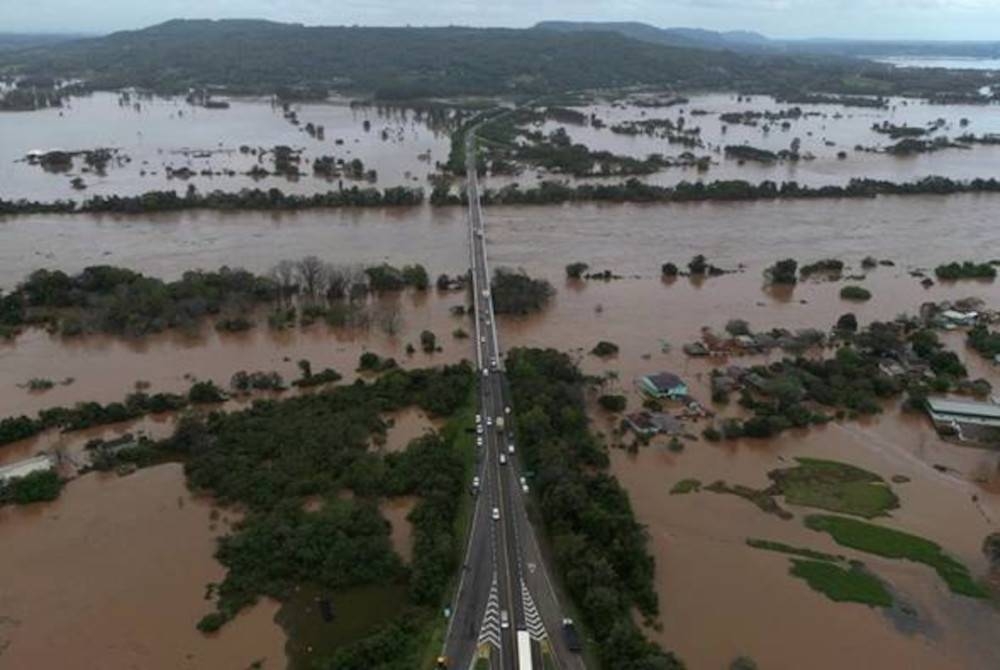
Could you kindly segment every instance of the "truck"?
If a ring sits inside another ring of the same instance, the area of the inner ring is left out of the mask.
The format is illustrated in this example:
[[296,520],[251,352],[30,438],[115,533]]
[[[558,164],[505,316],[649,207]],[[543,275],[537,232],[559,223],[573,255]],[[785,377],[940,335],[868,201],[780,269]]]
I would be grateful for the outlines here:
[[531,639],[529,633],[523,630],[517,630],[517,637],[518,665],[518,670],[533,670],[533,665],[531,649]]
[[496,419],[496,426],[498,431],[503,431],[505,426],[505,421],[503,416],[498,416]]
[[562,622],[563,634],[567,649],[572,652],[577,653],[582,652],[582,646],[580,638],[574,622],[571,618],[564,618]]

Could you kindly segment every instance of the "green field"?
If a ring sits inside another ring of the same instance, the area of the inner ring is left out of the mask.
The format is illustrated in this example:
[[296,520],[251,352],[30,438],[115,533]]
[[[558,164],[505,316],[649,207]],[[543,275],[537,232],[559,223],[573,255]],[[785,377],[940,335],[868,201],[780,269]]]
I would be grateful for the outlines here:
[[810,515],[805,518],[805,525],[812,530],[829,533],[838,544],[865,552],[888,558],[908,560],[926,565],[934,569],[954,593],[975,598],[988,598],[988,592],[973,579],[967,567],[944,552],[940,546],[933,542],[911,534],[849,518],[829,515]]
[[692,492],[698,492],[701,487],[701,482],[696,479],[684,479],[679,481],[671,488],[670,493],[671,495],[682,494],[686,494]]
[[810,587],[837,602],[853,602],[882,607],[890,607],[893,602],[892,596],[878,578],[858,566],[843,567],[835,563],[793,558],[790,574],[807,582]]
[[833,561],[844,560],[844,556],[838,556],[805,548],[799,548],[779,542],[752,538],[746,540],[747,545],[754,548],[787,554],[816,560],[827,561]]
[[797,458],[798,465],[792,468],[771,471],[768,475],[774,482],[779,494],[784,496],[787,503],[869,518],[884,516],[891,510],[899,507],[899,501],[896,495],[879,475],[845,463],[811,458]]

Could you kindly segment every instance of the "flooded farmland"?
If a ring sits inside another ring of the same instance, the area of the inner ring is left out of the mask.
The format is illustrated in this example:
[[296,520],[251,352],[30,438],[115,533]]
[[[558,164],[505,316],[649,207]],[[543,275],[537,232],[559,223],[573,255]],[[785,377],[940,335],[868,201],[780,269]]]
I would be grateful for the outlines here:
[[[630,411],[642,405],[632,381],[642,374],[668,369],[686,378],[695,397],[708,403],[711,361],[687,357],[680,348],[708,326],[719,332],[730,318],[746,319],[754,329],[828,328],[847,311],[863,324],[917,311],[921,303],[973,297],[1000,308],[998,282],[938,282],[926,289],[911,272],[956,259],[990,260],[999,244],[995,196],[962,195],[814,201],[488,208],[486,212],[491,264],[517,267],[552,281],[558,294],[541,315],[500,318],[502,347],[544,346],[572,352],[588,374],[614,373],[608,388],[626,395]],[[886,523],[934,540],[983,577],[982,539],[1000,524],[1000,452],[945,442],[923,416],[904,414],[893,403],[878,417],[788,433],[768,441],[689,442],[676,454],[660,438],[636,454],[612,450],[613,471],[628,490],[639,521],[647,526],[656,563],[663,629],[646,631],[697,670],[718,668],[744,653],[766,668],[834,667],[996,668],[1000,657],[990,643],[1000,622],[993,607],[949,594],[924,566],[863,556],[909,607],[904,614],[830,601],[788,575],[785,557],[745,546],[747,536],[837,552],[830,538],[794,522],[766,515],[741,499],[709,493],[670,495],[671,486],[685,478],[763,486],[768,472],[804,455],[840,460],[908,481],[895,487],[902,505]],[[212,558],[214,540],[227,526],[211,518],[211,504],[186,493],[180,467],[171,463],[118,478],[90,474],[73,480],[56,503],[0,511],[1,571],[20,577],[0,598],[0,665],[46,667],[68,657],[95,667],[194,668],[243,667],[264,658],[264,667],[284,667],[284,633],[274,621],[277,604],[262,602],[208,639],[193,627],[209,607],[203,588],[223,571]],[[412,368],[471,358],[471,346],[450,334],[469,323],[449,310],[467,300],[465,293],[432,291],[373,298],[372,309],[399,313],[398,327],[268,329],[263,320],[245,334],[223,334],[211,328],[132,339],[100,335],[69,340],[34,328],[0,344],[0,418],[83,401],[119,401],[141,381],[154,391],[184,392],[195,378],[225,385],[237,370],[276,370],[288,380],[298,377],[298,360],[336,369],[351,383],[363,351],[389,356]],[[0,219],[0,288],[9,289],[38,267],[76,272],[92,264],[117,264],[170,280],[191,269],[230,265],[265,273],[279,261],[315,254],[332,263],[424,263],[431,274],[464,272],[468,262],[464,208],[269,213],[192,212],[135,216],[39,215]],[[930,173],[990,177],[997,147],[931,154],[906,161],[872,153],[836,160],[836,149],[861,141],[876,120],[923,124],[941,115],[954,121],[967,116],[974,132],[997,132],[996,108],[904,106],[897,101],[888,111],[825,110],[845,119],[808,118],[801,129],[764,139],[758,129],[730,128],[725,139],[777,148],[798,132],[818,156],[815,162],[759,168],[725,163],[706,175],[832,183],[859,174],[905,179]],[[161,176],[138,177],[136,161],[167,161],[159,147],[207,145],[225,119],[244,119],[224,144],[227,148],[259,134],[322,149],[263,101],[235,103],[229,110],[190,110],[173,100],[143,101],[143,110],[119,109],[115,99],[94,95],[38,126],[68,129],[47,142],[68,146],[90,115],[108,115],[108,127],[125,123],[130,153],[139,158],[92,185],[93,192],[126,192],[173,186]],[[379,171],[379,183],[398,183],[430,169],[417,153],[444,159],[448,141],[410,120],[399,141],[364,134],[365,112],[341,106],[308,106],[299,115],[326,124],[327,142],[343,127],[346,145]],[[764,287],[763,269],[785,256],[805,262],[840,257],[874,297],[861,305],[838,298],[843,281],[807,281],[786,292]],[[0,448],[0,465],[51,449],[79,456],[87,439],[138,431],[160,438],[172,430],[173,416],[72,433],[51,433]],[[57,197],[66,180],[2,158],[0,196]],[[411,498],[383,502],[396,552],[411,557]],[[659,278],[662,262],[684,264],[697,253],[733,273],[701,280]],[[435,424],[409,409],[396,415],[383,449],[396,452]],[[1000,385],[996,367],[966,348],[961,331],[942,337],[976,376]],[[609,136],[586,127],[573,139],[621,153],[647,151],[644,139]],[[566,281],[563,266],[577,260],[624,277],[611,281]],[[424,329],[436,333],[442,352],[405,354]],[[731,96],[704,96],[689,103],[722,112],[741,108]],[[314,606],[315,594],[307,590],[289,609],[286,626],[304,625],[294,617]],[[89,617],[121,633],[105,640],[73,625]],[[612,444],[617,421],[594,405],[593,423]],[[621,352],[606,361],[587,354],[599,339],[617,343]],[[22,387],[35,377],[74,381],[37,394]],[[29,125],[12,152],[21,152],[43,140]],[[201,188],[250,185],[237,177],[195,183]],[[400,594],[381,592],[371,626]],[[636,110],[593,108],[606,120],[625,119]],[[896,264],[863,271],[859,261],[869,254]],[[778,359],[778,353],[727,362],[745,364]],[[87,578],[65,568],[65,556],[75,557]],[[288,188],[314,188],[311,176]]]
[[209,638],[197,631],[194,625],[212,606],[204,597],[206,584],[221,580],[224,570],[213,558],[216,536],[225,533],[234,516],[224,511],[215,521],[210,502],[192,497],[185,488],[181,465],[168,463],[120,478],[91,474],[73,481],[58,501],[50,504],[0,510],[0,530],[5,548],[0,562],[6,578],[0,599],[0,666],[12,668],[61,667],[71,658],[73,666],[114,669],[149,668],[158,670],[244,668],[259,660],[263,668],[285,668],[284,635],[274,620],[278,603],[263,601],[236,618],[228,628]]

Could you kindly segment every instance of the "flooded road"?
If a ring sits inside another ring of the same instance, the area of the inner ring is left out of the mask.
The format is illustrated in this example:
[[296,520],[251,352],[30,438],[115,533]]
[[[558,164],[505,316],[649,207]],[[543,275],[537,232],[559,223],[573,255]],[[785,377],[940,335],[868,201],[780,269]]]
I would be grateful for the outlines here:
[[195,623],[213,607],[204,597],[206,584],[220,581],[225,571],[213,558],[216,537],[226,532],[233,515],[224,511],[216,521],[211,504],[186,492],[181,465],[168,463],[120,478],[90,474],[71,483],[55,503],[0,510],[0,535],[4,549],[0,558],[0,570],[6,577],[0,596],[0,664],[5,668],[100,668],[110,670],[155,670],[245,668],[259,660],[266,669],[285,668],[284,634],[274,620],[278,604],[264,600],[240,615],[215,636],[207,637],[196,630]]

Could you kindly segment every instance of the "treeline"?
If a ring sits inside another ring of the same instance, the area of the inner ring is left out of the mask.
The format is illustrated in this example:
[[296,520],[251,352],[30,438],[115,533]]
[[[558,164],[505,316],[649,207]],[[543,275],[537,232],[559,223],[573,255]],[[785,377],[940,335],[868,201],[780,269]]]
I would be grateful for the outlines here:
[[[409,287],[421,291],[430,288],[430,277],[425,267],[418,263],[398,267],[385,263],[368,267],[327,263],[315,256],[281,261],[266,275],[258,275],[242,269],[224,267],[216,271],[188,271],[178,280],[168,282],[125,268],[104,265],[90,266],[74,276],[58,270],[39,269],[28,276],[12,293],[0,294],[0,336],[12,337],[22,326],[42,326],[68,337],[92,332],[136,336],[182,328],[196,328],[204,318],[217,317],[216,328],[225,331],[239,331],[254,327],[253,314],[261,306],[272,305],[267,322],[275,328],[324,320],[333,326],[364,322],[368,318],[365,298],[371,293],[399,291]],[[464,279],[440,275],[435,283],[441,291],[463,286]],[[399,329],[398,312],[377,313],[388,329]]]
[[190,187],[183,196],[174,191],[150,191],[136,196],[96,195],[82,201],[60,200],[49,202],[26,200],[0,200],[0,215],[48,213],[140,213],[205,209],[229,211],[284,210],[298,210],[324,208],[415,206],[424,202],[425,197],[423,189],[402,186],[378,188],[353,186],[345,189],[312,194],[287,194],[278,188],[262,189],[243,189],[237,192],[214,191],[202,194]]
[[514,349],[508,354],[507,364],[513,397],[519,442],[526,469],[535,472],[535,485],[545,526],[554,550],[556,565],[571,596],[579,609],[588,632],[595,638],[602,667],[626,670],[683,668],[682,662],[646,639],[632,616],[636,611],[649,621],[658,615],[658,601],[654,586],[654,561],[647,547],[647,533],[634,517],[627,493],[608,471],[608,455],[588,428],[583,392],[585,379],[567,355],[551,349]]
[[498,189],[485,189],[480,193],[484,205],[509,205],[520,204],[537,205],[595,201],[618,202],[668,202],[766,200],[822,198],[869,198],[881,195],[940,195],[964,193],[1000,193],[1000,180],[995,178],[962,180],[933,176],[914,181],[901,183],[882,180],[856,178],[849,181],[847,185],[810,186],[792,182],[779,183],[768,180],[755,184],[742,180],[719,180],[711,182],[681,182],[673,187],[652,185],[634,178],[615,184],[583,184],[573,185],[563,182],[545,181],[534,187],[524,190],[515,183]]
[[67,432],[138,419],[148,414],[179,411],[193,405],[222,402],[228,396],[211,381],[193,382],[188,392],[184,394],[162,392],[153,394],[137,391],[126,396],[124,400],[103,404],[93,401],[81,402],[71,407],[54,407],[40,410],[35,418],[22,415],[0,419],[0,446],[32,437],[46,430],[57,429]]

